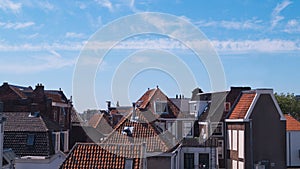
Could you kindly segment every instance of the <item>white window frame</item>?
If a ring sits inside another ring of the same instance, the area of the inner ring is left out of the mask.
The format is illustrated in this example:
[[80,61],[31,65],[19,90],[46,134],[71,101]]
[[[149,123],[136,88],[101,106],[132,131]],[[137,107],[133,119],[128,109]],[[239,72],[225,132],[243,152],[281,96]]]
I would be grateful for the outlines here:
[[244,169],[244,162],[239,161],[238,164],[239,169]]
[[244,158],[244,131],[243,130],[239,130],[238,135],[238,144],[239,142],[238,147],[238,157],[240,158]]
[[[224,135],[223,132],[223,122],[211,122],[210,133],[211,131],[212,135],[218,137],[222,137]],[[214,134],[214,133],[216,129],[220,124],[221,128],[221,135],[218,135]]]
[[64,152],[68,152],[69,150],[69,131],[63,131],[62,134],[63,132],[64,140],[64,149],[63,147]]
[[238,131],[236,130],[232,130],[232,150],[237,150],[238,148]]
[[[218,158],[220,159],[224,159],[224,152],[223,154],[224,146],[224,141],[222,140],[218,140],[218,146],[217,148],[218,152]],[[220,145],[221,143],[221,146],[219,146]],[[219,156],[220,154],[220,158]]]
[[[183,137],[189,138],[193,137],[193,122],[191,121],[183,121],[183,126],[182,127],[183,131],[182,129],[183,133],[182,131]],[[189,122],[190,126],[191,124],[190,129],[186,129],[186,124],[188,124]]]
[[238,169],[238,161],[234,160],[232,160],[232,169]]
[[[155,113],[160,115],[163,114],[168,114],[169,113],[168,106],[168,102],[166,101],[155,101]],[[166,105],[166,110],[167,108],[166,112],[157,112],[157,103],[167,104]]]
[[228,140],[227,138],[228,144],[227,143],[228,146],[226,147],[230,150],[232,150],[232,130],[227,130],[228,136]]
[[55,140],[55,144],[54,148],[55,152],[56,153],[60,151],[60,132],[52,132],[53,135],[55,135],[55,139],[53,140]]

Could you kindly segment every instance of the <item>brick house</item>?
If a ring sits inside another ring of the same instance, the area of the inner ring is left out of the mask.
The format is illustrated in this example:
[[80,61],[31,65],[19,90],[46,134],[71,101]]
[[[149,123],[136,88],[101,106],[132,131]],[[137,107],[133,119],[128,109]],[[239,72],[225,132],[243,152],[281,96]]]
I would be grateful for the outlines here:
[[0,101],[4,103],[3,111],[8,112],[40,112],[40,114],[59,124],[65,131],[71,128],[71,115],[72,105],[71,100],[67,98],[61,90],[45,90],[43,84],[38,84],[34,89],[31,87],[26,87],[11,85],[7,83],[3,83],[0,87]]
[[65,156],[62,152],[66,152],[69,150],[68,145],[68,135],[66,131],[61,131],[61,127],[47,118],[41,116],[37,113],[25,112],[3,112],[2,114],[6,119],[4,127],[4,141],[3,145],[4,149],[11,150],[15,153],[18,158],[14,160],[14,164],[15,168],[29,169],[32,168],[56,168],[65,160]]
[[286,126],[286,120],[282,113],[271,89],[258,89],[256,90],[242,91],[242,92],[230,111],[225,121],[226,123],[226,140],[227,140],[225,148],[226,150],[227,168],[237,169],[268,168],[281,169],[286,168],[286,134],[285,130]]

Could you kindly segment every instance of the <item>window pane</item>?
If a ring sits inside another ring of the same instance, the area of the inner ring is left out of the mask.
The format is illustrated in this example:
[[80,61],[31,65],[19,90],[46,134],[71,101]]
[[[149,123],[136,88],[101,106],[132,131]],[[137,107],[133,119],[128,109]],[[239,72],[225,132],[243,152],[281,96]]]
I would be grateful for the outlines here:
[[209,169],[209,154],[205,153],[207,154],[204,154],[200,153],[199,156],[199,168],[204,169]]
[[194,169],[194,154],[192,153],[184,153],[184,169]]
[[27,145],[31,145],[30,146],[34,145],[34,134],[28,134],[27,139]]

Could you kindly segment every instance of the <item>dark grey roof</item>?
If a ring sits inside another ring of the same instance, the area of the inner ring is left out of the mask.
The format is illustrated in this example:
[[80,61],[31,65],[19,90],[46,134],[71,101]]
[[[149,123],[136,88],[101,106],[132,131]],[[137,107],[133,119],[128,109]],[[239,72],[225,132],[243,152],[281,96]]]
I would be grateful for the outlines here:
[[175,98],[170,98],[171,101],[179,108],[181,112],[186,113],[190,112],[189,111],[189,104],[190,98],[177,99]]

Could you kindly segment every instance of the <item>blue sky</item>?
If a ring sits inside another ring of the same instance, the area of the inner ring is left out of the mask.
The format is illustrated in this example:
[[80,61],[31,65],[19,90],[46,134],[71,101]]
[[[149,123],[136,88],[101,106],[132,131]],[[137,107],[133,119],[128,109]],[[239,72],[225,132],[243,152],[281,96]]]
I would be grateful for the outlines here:
[[[72,94],[73,74],[78,56],[89,39],[95,32],[118,18],[142,12],[160,12],[174,15],[189,21],[200,29],[211,42],[218,54],[223,65],[228,90],[230,86],[250,86],[254,88],[272,88],[277,92],[287,92],[300,94],[300,76],[298,72],[300,61],[300,1],[285,0],[275,1],[268,0],[260,1],[237,0],[223,1],[214,0],[210,1],[156,0],[116,0],[52,1],[30,0],[0,0],[0,80],[19,85],[32,86],[42,82],[48,90],[62,88],[69,98]],[[123,42],[106,56],[104,61],[99,65],[95,81],[95,98],[100,108],[105,107],[105,100],[112,100],[111,91],[112,77],[120,64],[127,57],[143,48],[155,49],[159,48],[176,54],[189,68],[196,78],[197,85],[205,91],[212,91],[208,75],[201,62],[196,61],[193,52],[179,47],[181,42],[157,35],[143,35],[138,37],[132,37]],[[159,85],[162,90],[171,97],[180,92],[176,79],[164,71],[153,69],[147,69],[133,77],[128,87],[128,92],[130,96],[130,102],[138,99],[148,87],[152,88]],[[148,61],[146,57],[134,57],[136,64]],[[88,105],[77,108],[81,111],[88,108],[97,108]],[[183,93],[186,97],[190,96],[191,89],[186,89]],[[129,104],[122,101],[120,104]],[[148,41],[147,45],[142,44]]]

